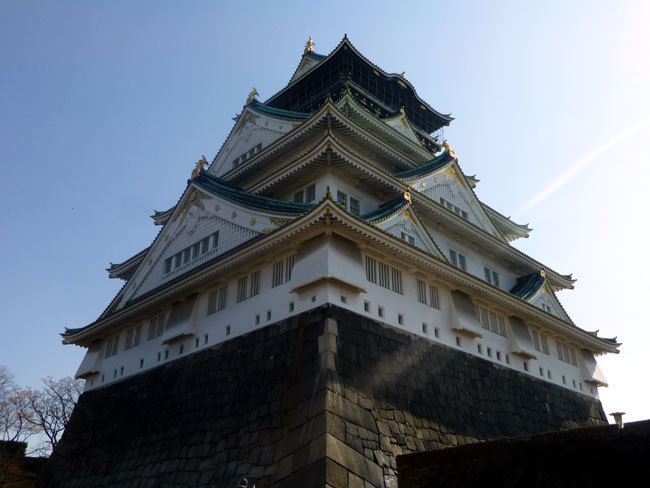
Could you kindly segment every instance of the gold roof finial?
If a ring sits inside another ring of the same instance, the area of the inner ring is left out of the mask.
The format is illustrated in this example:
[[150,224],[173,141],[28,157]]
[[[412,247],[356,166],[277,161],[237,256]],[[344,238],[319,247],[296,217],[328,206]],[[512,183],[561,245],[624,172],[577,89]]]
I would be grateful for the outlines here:
[[315,43],[312,39],[311,35],[306,43],[304,50],[304,54],[306,54],[310,52],[313,52]]
[[255,88],[253,88],[251,92],[250,92],[246,101],[246,105],[250,104],[253,100],[255,100],[259,94]]
[[456,158],[455,152],[454,151],[449,144],[446,139],[445,139],[442,145],[443,148],[449,153],[452,158]]
[[404,200],[408,201],[410,205],[411,203],[412,205],[411,195],[409,191],[405,192],[404,192],[403,196]]
[[541,269],[540,271],[540,275],[542,278],[546,278],[546,274],[544,269]]
[[400,76],[403,78],[405,78],[405,71],[404,71],[400,73]]
[[202,155],[202,159],[198,160],[195,167],[191,174],[191,179],[194,179],[199,176],[200,172],[204,169],[204,166],[208,165],[205,155]]

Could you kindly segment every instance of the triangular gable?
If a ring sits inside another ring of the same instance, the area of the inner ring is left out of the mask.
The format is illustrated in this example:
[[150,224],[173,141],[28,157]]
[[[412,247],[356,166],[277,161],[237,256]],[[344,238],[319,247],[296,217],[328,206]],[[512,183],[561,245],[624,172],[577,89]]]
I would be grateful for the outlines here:
[[302,58],[294,74],[288,83],[292,83],[317,65],[324,59],[327,57],[327,56],[314,53],[313,51],[303,54]]
[[397,116],[383,119],[384,124],[385,123],[403,135],[417,144],[422,145],[422,144],[416,133],[412,127],[405,114],[403,109]]
[[536,306],[558,317],[570,322],[571,321],[547,281],[545,281],[543,285],[534,296],[529,299],[530,302]]
[[520,277],[517,279],[516,283],[509,292],[543,310],[567,321],[571,322],[547,280],[545,270]]
[[384,208],[370,215],[365,216],[364,219],[390,234],[418,248],[442,259],[446,259],[437,246],[429,234],[409,202],[410,195],[407,193],[403,201],[396,200],[385,205]]
[[265,148],[281,137],[300,125],[300,124],[311,115],[271,108],[254,99],[244,107],[242,114],[238,116],[236,123],[210,167],[208,171],[213,174],[220,176],[240,165],[261,152]]
[[130,302],[169,282],[174,280],[261,235],[266,234],[285,224],[310,209],[312,205],[287,202],[246,193],[205,172],[201,173],[188,187],[184,195],[137,269],[104,315],[120,309]]
[[449,151],[433,159],[430,163],[411,171],[395,174],[397,178],[409,184],[412,189],[425,195],[432,200],[492,235],[498,239],[505,241],[505,239],[492,222],[474,193],[470,184],[465,177],[455,158],[443,158]]

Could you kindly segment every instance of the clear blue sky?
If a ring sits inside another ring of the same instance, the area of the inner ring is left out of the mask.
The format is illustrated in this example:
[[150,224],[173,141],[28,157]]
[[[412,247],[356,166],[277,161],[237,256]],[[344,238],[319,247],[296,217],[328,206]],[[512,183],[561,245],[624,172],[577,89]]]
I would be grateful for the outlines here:
[[123,283],[106,277],[108,262],[120,262],[149,245],[157,231],[148,215],[176,203],[197,158],[215,156],[253,85],[264,100],[284,86],[298,64],[307,36],[314,37],[317,52],[328,54],[346,33],[361,52],[387,71],[403,72],[432,106],[457,118],[445,132],[465,172],[481,179],[476,193],[489,205],[534,228],[531,238],[515,245],[555,269],[579,278],[575,289],[558,295],[577,325],[623,341],[620,355],[600,359],[611,388],[601,390],[605,411],[626,410],[626,420],[650,418],[650,391],[645,386],[650,337],[647,309],[650,268],[646,186],[650,180],[650,3],[645,1],[471,2],[268,2],[58,1],[0,0],[0,257],[0,309],[0,363],[9,367],[22,385],[36,385],[42,376],[72,376],[83,354],[82,348],[61,345],[58,334],[65,327],[80,327],[95,320]]

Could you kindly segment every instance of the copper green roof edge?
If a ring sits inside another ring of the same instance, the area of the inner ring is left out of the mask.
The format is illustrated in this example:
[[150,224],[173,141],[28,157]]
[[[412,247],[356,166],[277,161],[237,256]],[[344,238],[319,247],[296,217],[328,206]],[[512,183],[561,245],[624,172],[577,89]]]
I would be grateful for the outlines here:
[[450,152],[446,151],[445,152],[426,163],[418,167],[393,174],[392,176],[401,179],[428,175],[441,168],[455,159],[448,153]]
[[316,61],[320,61],[328,57],[326,56],[328,55],[319,54],[312,51],[310,51],[304,55],[307,57]]
[[300,120],[305,120],[311,117],[311,114],[308,113],[292,111],[278,108],[271,107],[255,99],[247,105],[257,111],[265,113],[272,116],[279,117],[287,119]]
[[538,271],[518,278],[515,285],[514,285],[509,292],[522,299],[526,300],[535,295],[543,285],[545,280]]
[[265,211],[296,215],[304,213],[312,209],[316,205],[311,203],[304,203],[290,202],[269,197],[249,193],[205,171],[202,171],[192,182],[205,189],[221,196],[236,203],[243,205],[247,207]]
[[119,263],[115,263],[109,262],[110,266],[106,270],[106,271],[110,271],[120,267],[126,264],[130,261],[137,261],[137,257],[141,255],[143,259],[146,252],[148,252],[151,247],[152,246],[149,246],[141,251],[123,261],[123,262]]
[[392,214],[409,204],[403,197],[398,197],[383,204],[377,211],[366,214],[360,217],[364,220],[368,222],[374,222],[383,219]]

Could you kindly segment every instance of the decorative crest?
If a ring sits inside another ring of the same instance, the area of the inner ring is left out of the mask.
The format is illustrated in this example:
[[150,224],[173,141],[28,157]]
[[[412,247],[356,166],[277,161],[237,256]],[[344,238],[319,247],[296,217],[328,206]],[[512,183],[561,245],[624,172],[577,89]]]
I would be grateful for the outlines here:
[[443,148],[449,153],[452,158],[456,158],[455,152],[454,151],[449,144],[446,139],[445,139],[442,145]]
[[403,196],[404,200],[408,201],[410,205],[411,203],[412,205],[411,195],[409,191],[405,192],[404,192]]
[[306,54],[314,51],[314,47],[315,43],[312,39],[311,35],[306,43],[304,50],[304,54]]
[[542,278],[546,278],[546,274],[544,269],[541,269],[540,271],[540,275]]
[[204,169],[204,167],[208,165],[205,155],[203,155],[201,160],[197,161],[197,162],[195,167],[191,174],[191,179],[194,179],[199,176],[200,172]]
[[405,108],[403,105],[400,109],[400,112],[402,116],[405,116],[406,115]]
[[252,101],[256,99],[259,94],[255,88],[252,88],[254,89],[250,92],[246,101],[246,105],[250,104]]

